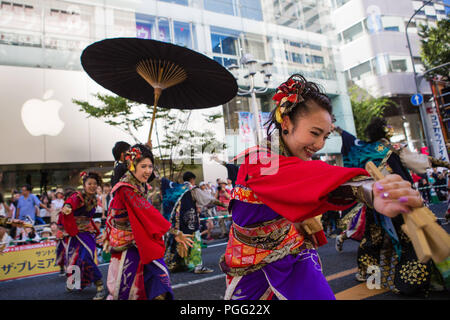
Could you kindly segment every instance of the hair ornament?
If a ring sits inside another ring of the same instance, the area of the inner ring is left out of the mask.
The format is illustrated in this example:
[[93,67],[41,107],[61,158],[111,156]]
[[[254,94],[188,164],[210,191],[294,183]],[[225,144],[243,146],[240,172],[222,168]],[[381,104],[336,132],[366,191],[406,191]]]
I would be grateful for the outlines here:
[[128,169],[131,171],[135,171],[135,164],[142,156],[142,151],[138,148],[134,147],[130,149],[126,152],[125,160],[126,159],[128,165]]
[[282,121],[282,116],[289,113],[296,104],[304,101],[302,94],[305,94],[306,79],[301,76],[297,75],[293,75],[285,82],[278,87],[276,93],[273,97],[272,100],[276,101],[277,109],[275,113],[276,122],[281,123]]

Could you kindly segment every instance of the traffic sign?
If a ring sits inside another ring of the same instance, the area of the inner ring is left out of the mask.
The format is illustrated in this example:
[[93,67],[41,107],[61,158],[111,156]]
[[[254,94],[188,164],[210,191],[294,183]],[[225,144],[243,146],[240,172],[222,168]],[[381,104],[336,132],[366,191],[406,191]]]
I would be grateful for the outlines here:
[[423,102],[423,95],[419,93],[412,95],[410,100],[411,102],[414,106],[418,106],[422,104]]

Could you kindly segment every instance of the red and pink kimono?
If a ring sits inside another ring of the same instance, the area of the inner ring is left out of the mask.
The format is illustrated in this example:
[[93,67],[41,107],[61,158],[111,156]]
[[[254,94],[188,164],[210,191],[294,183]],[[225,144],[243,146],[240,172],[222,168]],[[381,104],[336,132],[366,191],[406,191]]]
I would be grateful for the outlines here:
[[[128,171],[125,178],[115,185],[112,191],[114,196],[110,206],[107,221],[106,232],[111,252],[111,260],[108,272],[107,286],[109,291],[108,300],[141,300],[146,299],[151,300],[156,298],[173,299],[173,294],[170,284],[169,273],[163,259],[165,248],[163,237],[172,225],[163,217],[159,211],[152,206],[147,197],[148,192],[144,192]],[[145,191],[149,191],[148,187],[144,187]]]
[[354,169],[332,166],[320,161],[304,161],[296,157],[279,155],[267,149],[257,147],[249,150],[244,154],[244,160],[240,167],[229,210],[232,214],[233,225],[230,230],[229,239],[226,251],[220,262],[221,270],[227,274],[225,299],[240,300],[279,299],[298,300],[307,299],[311,300],[334,299],[334,295],[323,274],[319,257],[316,251],[316,247],[327,243],[323,230],[314,230],[315,222],[311,219],[329,210],[343,210],[355,203],[355,196],[351,187],[337,192],[339,187],[355,177],[367,180],[367,172],[362,169]]
[[[62,211],[59,215],[59,219],[58,224],[62,225],[67,236],[62,239],[58,250],[59,262],[64,261],[66,269],[66,273],[72,271],[75,265],[80,269],[81,281],[81,290],[93,283],[98,286],[102,279],[102,275],[97,265],[96,242],[95,243],[96,236],[100,233],[93,221],[93,216],[95,213],[96,202],[94,197],[92,202],[84,193],[76,192],[69,197],[65,202]],[[65,215],[64,213],[68,208],[70,213]],[[66,254],[63,259],[60,254]]]

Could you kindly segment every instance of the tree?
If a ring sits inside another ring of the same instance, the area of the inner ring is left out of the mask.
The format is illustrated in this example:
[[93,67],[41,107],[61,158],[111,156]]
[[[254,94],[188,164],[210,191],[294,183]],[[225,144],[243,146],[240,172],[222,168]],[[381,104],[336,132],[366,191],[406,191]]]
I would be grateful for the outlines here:
[[[428,70],[434,67],[450,62],[450,19],[444,19],[437,22],[436,27],[431,27],[427,25],[420,25],[419,35],[422,39],[421,40],[422,46],[420,51],[421,57],[426,69]],[[449,75],[450,65],[431,71],[427,76],[439,76],[448,77]]]
[[350,88],[349,87],[349,91],[353,114],[356,130],[357,137],[362,140],[368,141],[365,131],[371,120],[375,117],[382,117],[386,108],[391,105],[397,105],[393,101],[388,98],[384,97],[376,98],[372,96],[365,90],[355,85]]
[[[171,109],[158,108],[156,113],[155,124],[156,144],[152,143],[156,162],[158,167],[162,170],[161,176],[165,176],[172,180],[176,180],[186,166],[195,164],[197,159],[204,153],[215,153],[223,149],[227,146],[216,139],[215,133],[210,130],[205,130],[199,131],[188,128],[191,111]],[[88,117],[93,117],[101,120],[110,125],[117,127],[131,136],[136,143],[141,143],[136,136],[138,129],[152,119],[153,111],[153,106],[146,106],[118,96],[96,94],[93,96],[101,102],[101,106],[95,106],[85,101],[73,99],[72,101],[80,107],[80,111],[87,113]],[[223,116],[219,112],[218,114],[208,115],[202,114],[208,123],[214,123]],[[157,123],[162,123],[162,127],[158,129]],[[159,158],[155,151],[156,149],[159,154]]]

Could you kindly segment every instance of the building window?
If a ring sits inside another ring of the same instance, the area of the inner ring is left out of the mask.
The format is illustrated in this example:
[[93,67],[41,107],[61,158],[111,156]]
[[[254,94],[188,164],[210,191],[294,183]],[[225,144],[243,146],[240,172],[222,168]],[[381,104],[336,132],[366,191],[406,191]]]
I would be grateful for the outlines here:
[[398,59],[394,60],[390,60],[389,71],[392,72],[406,72],[407,70],[407,64],[405,59]]
[[175,39],[174,44],[192,49],[193,47],[191,33],[190,25],[189,23],[177,22],[175,20],[174,25],[174,35]]
[[266,61],[265,44],[265,42],[263,36],[246,34],[244,36],[243,45],[244,53],[248,53],[252,54],[255,59],[262,61]]
[[221,64],[226,67],[232,64],[238,64],[238,52],[240,52],[239,40],[239,32],[233,30],[215,27],[211,27],[210,29],[212,52],[213,50],[213,59]]
[[192,24],[187,22],[173,21],[166,18],[158,18],[142,14],[136,14],[136,37],[144,39],[151,39],[173,43],[177,45],[193,49],[195,48],[195,38],[193,35],[193,29]]
[[372,73],[370,61],[367,61],[363,63],[350,69],[350,75],[352,80],[360,80],[360,78],[364,76],[369,75]]
[[234,6],[234,0],[204,0],[204,8],[209,11],[231,15],[237,15],[237,11]]
[[358,22],[358,23],[347,29],[342,32],[342,37],[344,41],[344,43],[347,43],[352,41],[363,34],[363,27],[362,22]]
[[173,3],[181,5],[188,6],[189,4],[188,0],[158,0],[164,2]]
[[241,16],[245,18],[254,20],[261,21],[263,20],[263,16],[262,11],[261,4],[260,0],[240,0],[240,10]]
[[146,39],[155,39],[156,37],[155,33],[156,27],[155,18],[150,16],[140,14],[136,14],[136,34],[137,38]]
[[312,58],[313,58],[313,62],[319,64],[324,64],[324,58],[320,56],[313,55]]
[[172,42],[172,38],[170,30],[169,20],[164,18],[158,18],[158,40],[165,42]]

